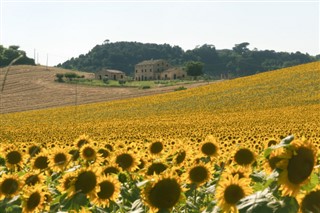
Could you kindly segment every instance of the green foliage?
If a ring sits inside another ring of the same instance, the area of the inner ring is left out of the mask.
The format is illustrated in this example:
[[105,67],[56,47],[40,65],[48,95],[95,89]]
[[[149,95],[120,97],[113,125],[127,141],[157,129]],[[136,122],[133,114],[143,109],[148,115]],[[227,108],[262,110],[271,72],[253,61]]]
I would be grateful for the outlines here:
[[181,86],[175,89],[175,91],[178,91],[184,90],[188,89],[183,86]]
[[195,61],[189,61],[186,65],[186,70],[188,75],[194,77],[199,76],[203,74],[202,68],[203,70],[203,63]]
[[57,73],[56,75],[58,83],[59,82],[64,82],[63,78],[64,76],[65,75],[61,73]]
[[71,80],[75,78],[79,78],[81,77],[77,74],[73,72],[68,72],[63,75],[70,81],[73,81]]
[[171,46],[167,44],[160,45],[156,44],[132,42],[106,42],[101,45],[97,45],[86,55],[81,55],[77,58],[73,58],[57,66],[69,69],[75,69],[84,71],[95,72],[105,67],[122,70],[128,75],[132,75],[135,65],[143,60],[156,59],[163,59],[168,60],[173,66],[182,65],[189,61],[198,61],[203,63],[203,72],[216,78],[223,76],[227,78],[234,77],[245,76],[267,71],[319,60],[320,56],[312,56],[298,52],[294,53],[280,52],[276,52],[273,50],[259,50],[255,48],[251,50],[247,47],[250,45],[247,41],[236,45],[231,49],[217,50],[214,45],[206,44],[197,47],[191,50],[184,51],[178,46]]
[[19,65],[23,64],[30,65],[35,65],[35,63],[33,59],[27,57],[25,52],[21,50],[19,50],[19,46],[13,45],[9,46],[9,48],[5,48],[4,46],[0,45],[0,67],[8,66],[11,62],[12,61],[22,55],[22,57],[14,63],[16,64],[14,65]]

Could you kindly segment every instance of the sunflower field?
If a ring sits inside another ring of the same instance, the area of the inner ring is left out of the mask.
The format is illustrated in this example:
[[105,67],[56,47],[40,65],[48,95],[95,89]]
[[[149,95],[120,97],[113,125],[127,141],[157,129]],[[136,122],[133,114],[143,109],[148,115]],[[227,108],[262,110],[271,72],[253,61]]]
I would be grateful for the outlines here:
[[206,86],[163,94],[124,100],[6,114],[0,114],[0,212],[92,212],[96,213],[109,212],[191,212],[267,212],[320,212],[320,61],[302,65],[215,83]]

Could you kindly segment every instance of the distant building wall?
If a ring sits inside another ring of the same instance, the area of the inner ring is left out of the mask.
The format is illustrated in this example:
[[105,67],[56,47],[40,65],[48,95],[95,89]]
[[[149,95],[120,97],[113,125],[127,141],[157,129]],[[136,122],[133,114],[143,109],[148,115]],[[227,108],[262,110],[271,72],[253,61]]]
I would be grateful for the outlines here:
[[164,60],[160,59],[156,60],[149,60],[141,62],[136,65],[135,66],[134,76],[134,80],[140,81],[149,80],[160,80],[161,78],[161,73],[169,68],[170,68],[170,66],[168,62]]
[[95,78],[99,80],[101,80],[105,78],[109,79],[110,80],[117,80],[126,79],[126,76],[124,72],[118,70],[104,69],[102,70],[101,70],[95,73]]
[[160,76],[161,80],[168,80],[183,79],[187,77],[187,75],[186,71],[185,71],[180,68],[170,68],[170,69],[163,71]]

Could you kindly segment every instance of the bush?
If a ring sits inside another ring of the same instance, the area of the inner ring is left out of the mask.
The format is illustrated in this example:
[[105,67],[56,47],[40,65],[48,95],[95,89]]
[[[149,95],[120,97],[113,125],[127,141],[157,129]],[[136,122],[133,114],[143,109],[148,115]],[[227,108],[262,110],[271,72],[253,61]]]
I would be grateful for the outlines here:
[[126,83],[126,82],[127,81],[122,79],[117,82],[121,85],[122,85]]
[[63,78],[64,76],[65,75],[61,73],[57,73],[56,75],[58,83],[59,82],[64,82]]
[[148,86],[142,86],[142,89],[150,89],[152,87]]
[[108,78],[107,77],[103,77],[102,81],[104,82],[102,83],[108,84],[109,82]]
[[68,72],[63,75],[68,79],[70,80],[68,81],[72,81],[72,79],[76,78],[80,78],[78,77],[80,76],[75,73],[71,72]]
[[173,91],[178,91],[184,90],[188,89],[182,86],[181,86],[177,88]]

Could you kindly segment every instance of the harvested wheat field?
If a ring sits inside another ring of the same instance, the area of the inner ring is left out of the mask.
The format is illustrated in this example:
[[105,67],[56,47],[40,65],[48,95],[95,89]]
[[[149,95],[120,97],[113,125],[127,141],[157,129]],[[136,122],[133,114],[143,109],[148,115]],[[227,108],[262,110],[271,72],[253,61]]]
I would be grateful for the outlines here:
[[[232,212],[319,212],[320,206],[320,152],[320,62],[306,64],[175,92],[148,96],[81,105],[13,113],[4,113],[0,115],[1,126],[0,133],[1,148],[0,159],[0,209],[18,212],[71,212]],[[30,88],[38,91],[47,90],[49,94],[39,92],[45,100],[38,101],[40,107],[57,95],[58,105],[73,105],[74,91],[69,85],[63,85],[67,95],[62,98],[56,90],[55,84],[48,78],[47,83],[38,84]],[[14,89],[15,81],[11,81],[7,88],[11,94],[24,92]],[[92,96],[101,97],[94,93],[102,88],[89,88]],[[85,103],[90,102],[86,95],[78,98]],[[20,103],[18,96],[12,105],[18,108]],[[52,101],[45,106],[55,106]],[[23,100],[22,105],[27,104],[29,100]]]
[[[173,86],[154,88],[143,90],[138,88],[120,87],[95,87],[80,85],[62,83],[58,83],[54,81],[56,79],[55,75],[58,73],[65,73],[70,71],[65,69],[40,66],[34,66],[21,65],[17,66],[12,66],[9,71],[5,83],[4,89],[2,93],[0,93],[0,113],[6,113],[23,111],[71,105],[77,105],[129,98],[155,94],[174,91],[179,85]],[[8,68],[2,68],[0,71],[0,89],[2,88],[5,74]],[[72,71],[89,79],[94,78],[94,74],[76,71]],[[189,88],[195,87],[209,83],[205,82],[198,82],[200,83],[187,84],[183,86]]]

